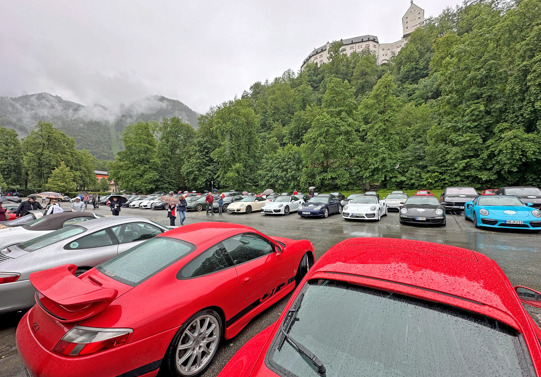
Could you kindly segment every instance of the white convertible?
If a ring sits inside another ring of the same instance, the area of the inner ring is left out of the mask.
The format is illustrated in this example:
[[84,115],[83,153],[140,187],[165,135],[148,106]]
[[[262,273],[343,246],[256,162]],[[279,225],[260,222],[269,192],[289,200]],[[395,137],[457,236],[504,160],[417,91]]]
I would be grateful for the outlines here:
[[269,202],[264,205],[261,210],[263,214],[276,214],[287,215],[291,212],[296,212],[304,201],[296,196],[291,196],[281,195],[276,198],[273,202]]
[[342,215],[345,220],[380,220],[382,216],[387,216],[387,206],[385,200],[380,200],[379,202],[376,196],[359,195],[354,198],[343,208]]
[[246,196],[240,201],[234,202],[228,205],[227,210],[230,213],[250,213],[253,211],[259,211],[268,201],[262,197],[250,196]]

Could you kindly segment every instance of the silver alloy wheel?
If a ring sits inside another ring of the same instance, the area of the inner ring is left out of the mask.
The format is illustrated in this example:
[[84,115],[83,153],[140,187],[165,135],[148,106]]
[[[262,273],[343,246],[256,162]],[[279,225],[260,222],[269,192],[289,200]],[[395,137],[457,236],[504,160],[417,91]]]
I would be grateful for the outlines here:
[[290,211],[289,212],[289,208],[287,205],[284,210],[284,214],[287,215],[289,215]]
[[180,339],[176,351],[176,366],[178,371],[181,375],[188,376],[194,375],[206,367],[213,358],[217,350],[217,346],[220,338],[220,326],[217,320],[214,316],[205,314],[200,316],[193,320],[185,330]]
[[339,205],[339,214],[343,213],[342,212],[342,207],[343,206]]
[[326,208],[325,208],[324,212],[324,216],[326,219],[329,215],[328,209]]

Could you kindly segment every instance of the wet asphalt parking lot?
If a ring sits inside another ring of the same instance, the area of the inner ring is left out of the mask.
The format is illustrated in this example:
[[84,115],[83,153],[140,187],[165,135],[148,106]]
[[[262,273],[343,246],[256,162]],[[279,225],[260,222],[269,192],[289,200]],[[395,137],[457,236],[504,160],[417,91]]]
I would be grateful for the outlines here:
[[[267,235],[310,240],[315,246],[317,259],[334,245],[344,239],[358,237],[387,237],[427,241],[467,248],[479,252],[496,261],[506,274],[513,285],[524,285],[541,292],[541,234],[524,232],[519,230],[492,230],[476,229],[471,222],[465,220],[463,215],[448,215],[446,227],[434,227],[399,225],[398,212],[391,212],[379,222],[371,222],[365,221],[351,222],[343,220],[341,215],[333,215],[326,219],[304,219],[294,213],[288,216],[263,215],[260,213],[206,216],[204,212],[189,212],[185,225],[205,221],[233,222],[250,226]],[[289,297],[289,295],[277,304],[258,316],[234,339],[223,342],[214,361],[204,375],[205,377],[216,376],[233,355],[251,338],[277,320]],[[16,349],[15,332],[18,322],[24,313],[14,313],[0,316],[0,376],[11,377],[27,376]],[[131,209],[122,209],[121,216],[141,216],[149,218],[163,225],[169,225],[169,220],[166,216],[166,211]],[[530,314],[541,327],[541,310],[528,308]],[[102,207],[94,212],[106,215],[110,214],[108,207]],[[69,203],[62,203],[63,208],[69,208]]]

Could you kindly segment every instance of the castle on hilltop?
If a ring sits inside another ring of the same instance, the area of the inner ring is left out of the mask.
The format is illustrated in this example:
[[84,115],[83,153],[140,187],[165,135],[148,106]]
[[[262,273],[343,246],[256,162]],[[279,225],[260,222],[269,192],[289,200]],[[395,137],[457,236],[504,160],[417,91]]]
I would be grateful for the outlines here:
[[[343,46],[341,50],[349,55],[353,53],[359,53],[365,49],[367,49],[378,57],[378,64],[382,64],[388,62],[390,58],[398,53],[406,44],[411,33],[418,27],[424,23],[424,10],[411,1],[411,5],[402,18],[402,23],[403,35],[400,40],[392,43],[379,43],[378,37],[373,35],[367,35],[346,39],[342,39]],[[313,50],[307,58],[303,62],[301,69],[303,69],[307,63],[323,64],[329,62],[329,55],[328,53],[331,43],[327,42],[327,44]]]

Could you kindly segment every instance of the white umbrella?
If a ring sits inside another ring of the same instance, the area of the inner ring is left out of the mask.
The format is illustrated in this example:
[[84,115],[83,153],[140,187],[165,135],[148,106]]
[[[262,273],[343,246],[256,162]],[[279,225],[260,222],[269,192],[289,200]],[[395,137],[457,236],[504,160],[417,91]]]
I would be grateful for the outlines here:
[[263,191],[262,195],[265,195],[266,196],[271,194],[275,192],[271,189],[265,189],[267,190]]

